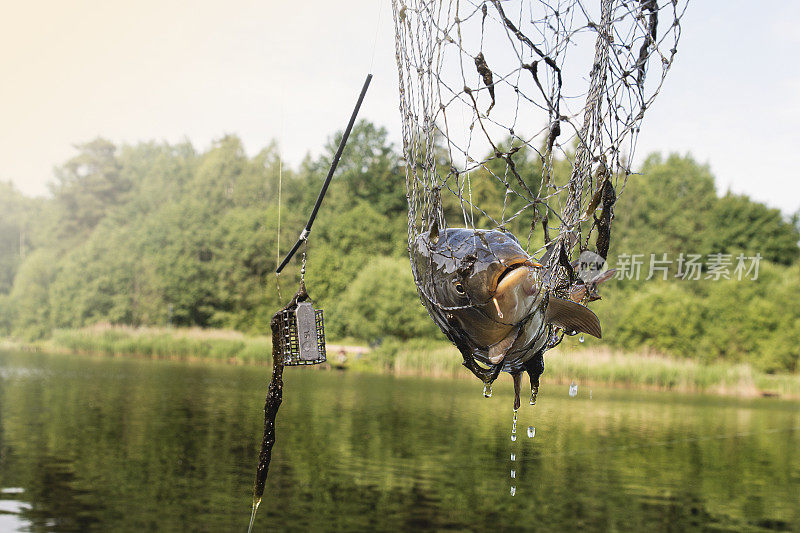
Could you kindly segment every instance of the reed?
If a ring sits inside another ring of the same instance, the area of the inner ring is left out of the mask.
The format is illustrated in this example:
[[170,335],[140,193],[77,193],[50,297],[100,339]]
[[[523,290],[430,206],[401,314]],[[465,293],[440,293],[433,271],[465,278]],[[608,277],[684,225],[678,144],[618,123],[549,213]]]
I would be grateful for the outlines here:
[[[604,348],[571,350],[556,348],[545,355],[545,373],[542,378],[543,383],[569,384],[574,381],[583,385],[600,385],[684,392],[698,392],[749,397],[772,395],[789,398],[800,398],[800,374],[765,374],[744,363],[717,362],[703,363],[690,359],[677,359],[653,352],[625,353]],[[427,342],[408,342],[404,343],[389,343],[371,352],[369,364],[362,362],[360,367],[404,374],[443,377],[471,377],[470,373],[462,368],[460,355],[452,345]]]
[[[625,353],[604,348],[582,348],[556,348],[546,354],[543,383],[597,385],[685,392],[699,392],[749,397],[763,395],[774,395],[787,398],[800,398],[800,374],[765,374],[744,363],[737,364],[726,362],[701,363],[695,360],[671,358],[654,352]],[[50,340],[27,346],[15,346],[50,351],[187,360],[208,360],[245,364],[271,364],[271,337],[250,337],[234,331],[193,328],[138,328],[100,324],[89,328],[56,330]],[[389,340],[370,350],[329,343],[328,361],[333,367],[363,372],[452,378],[472,378],[471,374],[462,367],[460,353],[449,343],[424,340],[397,341]],[[357,343],[349,338],[349,345]]]
[[73,330],[55,330],[51,339],[42,345],[42,349],[117,356],[128,355],[143,357],[188,360],[205,359],[239,363],[261,363],[266,364],[271,362],[271,339],[264,337],[247,337],[237,332],[222,330],[206,330],[198,328],[177,329],[173,328],[138,328],[103,325],[98,325],[88,328]]

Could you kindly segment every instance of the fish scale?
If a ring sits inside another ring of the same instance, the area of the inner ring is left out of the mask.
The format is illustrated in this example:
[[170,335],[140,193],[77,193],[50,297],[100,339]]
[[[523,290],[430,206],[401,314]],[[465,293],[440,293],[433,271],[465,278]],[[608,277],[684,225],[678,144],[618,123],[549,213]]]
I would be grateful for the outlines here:
[[[483,395],[491,397],[491,383],[502,370],[515,376],[515,406],[519,406],[519,377],[523,370],[529,374],[531,385],[531,404],[535,403],[541,374],[544,369],[543,353],[559,343],[564,334],[588,333],[599,337],[601,333],[599,319],[586,307],[561,297],[566,291],[559,286],[551,287],[549,282],[557,277],[554,270],[564,268],[562,253],[549,257],[556,260],[550,268],[545,268],[525,252],[514,235],[504,231],[449,228],[439,232],[438,221],[429,232],[416,238],[410,245],[415,280],[422,301],[434,321],[461,352],[465,366],[486,384]],[[520,269],[526,269],[525,275],[516,274]],[[576,278],[569,273],[567,280]]]

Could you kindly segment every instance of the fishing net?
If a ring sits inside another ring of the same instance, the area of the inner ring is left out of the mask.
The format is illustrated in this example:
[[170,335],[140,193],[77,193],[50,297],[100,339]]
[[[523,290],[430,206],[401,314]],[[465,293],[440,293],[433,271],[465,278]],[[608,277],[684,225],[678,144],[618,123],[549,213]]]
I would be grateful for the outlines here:
[[585,249],[607,257],[614,203],[628,180],[642,118],[657,96],[675,56],[686,0],[600,0],[591,3],[586,0],[393,0],[405,167],[409,208],[409,243],[434,224],[513,231],[530,253],[539,257],[546,249],[559,251],[544,255],[556,274],[550,279],[551,290],[565,291],[573,274],[568,267]]

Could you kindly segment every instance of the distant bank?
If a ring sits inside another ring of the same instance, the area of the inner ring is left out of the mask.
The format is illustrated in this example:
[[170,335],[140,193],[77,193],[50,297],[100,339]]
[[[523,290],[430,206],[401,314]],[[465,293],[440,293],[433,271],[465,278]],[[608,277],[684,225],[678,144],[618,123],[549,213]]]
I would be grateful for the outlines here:
[[[676,359],[650,353],[625,353],[589,347],[572,351],[555,349],[547,354],[543,383],[596,385],[684,392],[696,392],[747,397],[770,396],[800,400],[800,374],[767,374],[753,369],[750,365],[719,362],[706,365],[687,359]],[[200,360],[239,364],[271,365],[271,338],[246,336],[236,331],[190,328],[136,328],[99,325],[87,328],[71,330],[56,330],[50,339],[26,343],[0,339],[0,347],[39,351],[195,361]],[[389,374],[460,378],[472,378],[462,367],[460,354],[447,342],[415,341],[387,341],[373,349],[345,339],[340,343],[330,342],[327,347],[328,362],[323,368]]]

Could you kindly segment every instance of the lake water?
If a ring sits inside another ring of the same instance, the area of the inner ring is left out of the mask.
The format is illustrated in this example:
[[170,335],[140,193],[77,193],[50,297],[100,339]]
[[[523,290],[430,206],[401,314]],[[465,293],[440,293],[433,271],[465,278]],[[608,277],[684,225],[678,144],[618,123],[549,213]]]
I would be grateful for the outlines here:
[[[567,387],[548,384],[545,374],[537,406],[520,408],[516,442],[511,442],[512,388],[509,378],[495,384],[493,398],[484,399],[479,382],[390,377],[286,368],[284,402],[278,415],[277,436],[265,497],[255,524],[258,531],[358,530],[363,531],[430,530],[584,530],[677,531],[800,530],[800,404],[776,399],[747,400],[601,389],[579,386],[574,398]],[[266,368],[0,352],[0,531],[245,531],[248,523],[254,474],[263,421],[264,394],[270,371]]]

